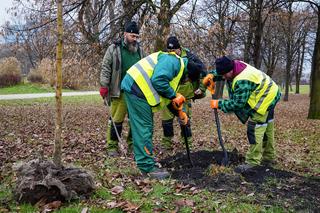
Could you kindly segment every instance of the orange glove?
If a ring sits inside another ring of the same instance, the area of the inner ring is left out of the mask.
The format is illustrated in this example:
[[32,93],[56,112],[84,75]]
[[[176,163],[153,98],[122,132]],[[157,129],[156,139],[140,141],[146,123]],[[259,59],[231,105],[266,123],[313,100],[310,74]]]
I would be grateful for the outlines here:
[[188,117],[186,113],[181,110],[179,110],[179,114],[178,115],[182,125],[187,125],[188,121]]
[[174,109],[177,110],[182,110],[183,104],[186,100],[184,96],[179,93],[177,93],[176,96],[176,98],[172,99],[172,104]]
[[211,108],[216,109],[218,109],[218,104],[219,100],[214,100],[216,99],[212,100],[211,99],[210,104]]
[[203,80],[203,84],[208,87],[206,88],[212,93],[210,94],[214,94],[215,90],[214,91],[215,86],[215,82],[213,81],[214,77],[214,75],[213,74],[208,74]]

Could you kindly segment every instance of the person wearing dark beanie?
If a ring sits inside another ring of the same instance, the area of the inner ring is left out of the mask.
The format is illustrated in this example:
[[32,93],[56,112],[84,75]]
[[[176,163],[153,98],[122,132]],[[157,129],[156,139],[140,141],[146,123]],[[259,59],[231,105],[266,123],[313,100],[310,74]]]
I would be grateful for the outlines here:
[[247,123],[247,136],[250,146],[248,151],[247,151],[245,163],[236,167],[234,172],[243,173],[249,172],[255,169],[254,167],[259,165],[272,166],[275,162],[276,156],[275,152],[274,129],[274,109],[281,96],[280,90],[277,84],[268,76],[263,72],[248,64],[242,61],[232,59],[226,55],[215,60],[216,70],[210,71],[210,73],[204,78],[203,83],[208,86],[209,90],[215,89],[210,86],[211,81],[218,81],[218,78],[222,79],[221,75],[226,81],[230,99],[211,100],[210,105],[212,109],[219,109],[225,113],[234,112],[239,119],[243,124]]
[[[179,40],[176,36],[170,36],[166,42],[166,47],[168,52],[174,53],[180,57],[188,59],[187,70],[183,75],[180,81],[178,90],[177,92],[183,95],[186,99],[184,106],[186,110],[189,119],[191,115],[191,106],[192,100],[202,98],[205,96],[205,92],[206,88],[202,85],[201,89],[199,89],[201,83],[200,78],[206,76],[205,66],[201,60],[193,53],[189,50],[185,48],[181,47]],[[174,131],[173,124],[174,116],[168,109],[164,109],[161,114],[162,118],[163,136],[161,141],[162,147],[168,150],[172,149],[173,139],[174,135]],[[189,121],[186,127],[187,137],[188,144],[191,146],[192,141],[191,124]],[[184,134],[181,124],[181,136],[185,135]],[[181,138],[183,143],[185,138]]]
[[130,33],[139,34],[139,29],[136,22],[134,21],[130,21],[132,22],[127,23],[125,28],[125,32]]
[[[135,21],[130,21],[125,25],[124,30],[123,37],[109,46],[104,56],[102,63],[102,67],[100,77],[100,95],[110,103],[110,108],[109,115],[114,121],[109,120],[107,130],[107,136],[106,140],[107,144],[107,155],[110,157],[120,156],[118,144],[119,140],[118,135],[121,135],[124,120],[127,114],[127,106],[125,101],[123,92],[120,89],[120,85],[122,80],[126,74],[128,69],[146,55],[140,47],[138,42],[139,34],[139,27]],[[132,152],[132,138],[130,128],[127,139],[128,147],[128,153]]]
[[216,67],[216,71],[218,75],[223,75],[231,71],[232,69],[233,71],[234,66],[234,62],[231,58],[227,56],[222,56],[224,57],[219,58],[215,61]]
[[172,36],[168,38],[167,41],[167,48],[168,52],[170,50],[180,49],[181,47],[179,41],[176,36]]

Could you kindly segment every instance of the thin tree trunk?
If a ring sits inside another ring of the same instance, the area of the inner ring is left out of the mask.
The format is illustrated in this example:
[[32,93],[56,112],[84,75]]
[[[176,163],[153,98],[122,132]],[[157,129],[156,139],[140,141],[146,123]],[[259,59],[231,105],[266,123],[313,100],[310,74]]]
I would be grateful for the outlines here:
[[261,68],[261,42],[263,34],[263,29],[264,25],[262,19],[262,13],[263,7],[262,9],[263,0],[258,0],[257,4],[255,5],[258,7],[256,13],[256,18],[255,23],[256,21],[255,28],[254,36],[253,53],[253,62],[255,67],[259,69]]
[[62,61],[63,39],[63,27],[62,10],[62,6],[63,0],[57,0],[57,32],[58,36],[56,58],[56,97],[55,130],[54,162],[57,166],[61,166],[62,164],[62,145],[61,136],[62,114]]

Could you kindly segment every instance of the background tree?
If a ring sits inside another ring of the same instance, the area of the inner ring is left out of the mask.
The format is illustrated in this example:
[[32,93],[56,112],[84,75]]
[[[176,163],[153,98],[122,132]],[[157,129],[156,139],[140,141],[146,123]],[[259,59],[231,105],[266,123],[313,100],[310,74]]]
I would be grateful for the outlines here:
[[156,33],[155,44],[154,49],[155,51],[164,50],[166,46],[166,40],[168,37],[170,33],[170,23],[172,19],[172,18],[182,6],[184,4],[189,0],[178,0],[171,8],[171,1],[169,0],[161,0],[160,2],[160,6],[155,5],[156,8],[158,8],[157,19],[157,28]]

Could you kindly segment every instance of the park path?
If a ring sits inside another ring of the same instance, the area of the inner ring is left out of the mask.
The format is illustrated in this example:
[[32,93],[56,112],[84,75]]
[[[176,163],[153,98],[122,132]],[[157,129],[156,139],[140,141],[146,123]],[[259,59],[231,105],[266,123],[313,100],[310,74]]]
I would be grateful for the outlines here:
[[[7,100],[24,99],[42,98],[44,97],[55,97],[55,93],[35,93],[31,94],[16,94],[0,95],[0,100]],[[76,96],[91,95],[95,95],[100,93],[97,91],[80,91],[78,92],[62,92],[62,96]]]

